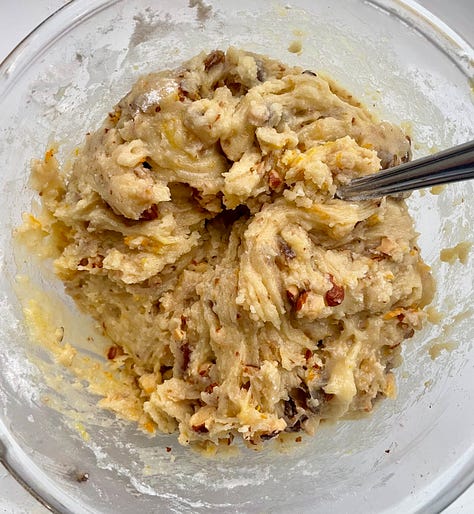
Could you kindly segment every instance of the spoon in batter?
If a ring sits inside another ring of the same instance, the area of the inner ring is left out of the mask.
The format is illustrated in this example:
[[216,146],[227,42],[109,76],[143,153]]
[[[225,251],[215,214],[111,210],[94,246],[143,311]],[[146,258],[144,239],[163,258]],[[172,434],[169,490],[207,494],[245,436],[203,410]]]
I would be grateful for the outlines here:
[[392,195],[423,188],[455,182],[474,179],[474,140],[435,154],[402,164],[365,177],[354,179],[347,185],[339,187],[336,193],[337,197],[344,200],[365,200],[388,195]]

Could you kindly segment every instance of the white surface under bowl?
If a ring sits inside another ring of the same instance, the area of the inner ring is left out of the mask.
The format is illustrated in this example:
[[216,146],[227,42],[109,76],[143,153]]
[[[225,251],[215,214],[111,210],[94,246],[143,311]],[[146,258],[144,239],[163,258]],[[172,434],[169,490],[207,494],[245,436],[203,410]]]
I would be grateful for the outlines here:
[[[86,10],[107,2],[78,2],[53,20],[10,60],[7,77],[0,75],[0,89],[15,84],[2,99],[2,163],[5,222],[1,237],[7,268],[2,279],[2,349],[4,416],[3,436],[11,463],[57,508],[78,512],[109,512],[142,507],[152,511],[173,510],[179,512],[200,510],[286,512],[290,506],[298,512],[354,510],[354,497],[363,512],[438,510],[472,480],[473,451],[472,384],[472,312],[447,329],[455,317],[465,313],[473,298],[472,260],[467,266],[438,264],[439,250],[471,237],[473,219],[472,186],[452,186],[440,196],[415,196],[410,200],[422,235],[420,243],[425,257],[434,267],[439,283],[438,308],[447,315],[442,325],[424,331],[407,345],[405,365],[398,372],[400,392],[397,402],[385,402],[372,418],[322,430],[317,438],[289,454],[244,454],[238,459],[211,463],[172,444],[172,438],[147,439],[130,427],[114,421],[106,430],[94,420],[84,422],[92,438],[86,444],[72,427],[69,417],[43,406],[41,399],[47,393],[41,376],[33,366],[25,366],[21,348],[33,353],[21,327],[21,314],[10,285],[16,270],[10,251],[10,228],[18,223],[20,211],[27,209],[31,195],[25,187],[29,158],[43,153],[48,138],[60,139],[64,150],[77,144],[85,130],[98,122],[139,73],[178,63],[198,50],[235,44],[330,73],[391,121],[412,123],[414,139],[423,154],[433,146],[441,148],[471,138],[474,134],[472,101],[466,76],[470,73],[468,56],[416,14],[400,8],[401,19],[380,9],[381,5],[399,6],[400,2],[346,2],[317,2],[311,17],[298,10],[296,1],[291,9],[264,2],[260,9],[264,14],[223,16],[204,21],[196,19],[196,10],[178,2],[156,3],[161,9],[182,10],[174,19],[154,18],[152,10],[133,21],[134,10],[144,12],[139,1],[123,10],[123,20],[113,19],[107,10],[76,26],[56,40],[52,36]],[[459,348],[432,361],[426,351],[438,336],[455,340]],[[285,52],[295,29],[305,32],[301,57]],[[74,479],[75,472],[89,471],[90,481],[79,485]],[[171,463],[163,447],[172,445],[176,461]],[[48,41],[50,45],[40,58],[30,60]],[[95,398],[82,414],[86,420]],[[102,424],[107,415],[96,413]],[[69,398],[56,397],[67,406]],[[142,473],[148,463],[150,474]],[[216,10],[225,10],[225,1]]]

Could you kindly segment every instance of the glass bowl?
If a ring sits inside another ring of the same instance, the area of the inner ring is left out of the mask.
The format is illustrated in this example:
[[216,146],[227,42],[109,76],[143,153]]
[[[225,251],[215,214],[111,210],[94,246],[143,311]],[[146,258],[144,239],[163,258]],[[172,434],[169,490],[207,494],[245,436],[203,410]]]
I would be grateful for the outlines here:
[[[73,378],[26,331],[20,298],[37,289],[53,305],[50,323],[64,326],[69,341],[82,348],[95,329],[91,321],[76,311],[52,272],[13,245],[11,230],[21,222],[21,213],[30,209],[33,194],[28,184],[30,158],[42,156],[49,142],[57,142],[62,160],[81,142],[87,129],[95,128],[141,73],[175,66],[198,52],[233,45],[330,74],[383,118],[403,125],[413,138],[415,157],[474,138],[474,112],[472,85],[474,51],[451,30],[414,1],[365,0],[293,0],[289,3],[219,0],[133,0],[80,0],[70,3],[36,29],[0,66],[0,155],[2,203],[0,302],[0,441],[0,457],[25,486],[54,511],[79,513],[154,512],[393,512],[439,512],[474,481],[473,330],[474,272],[471,259],[467,264],[440,262],[440,250],[472,238],[474,199],[473,183],[454,184],[441,191],[414,193],[408,201],[420,234],[420,247],[437,280],[438,290],[433,306],[442,315],[404,346],[404,364],[397,370],[398,400],[385,400],[371,417],[322,428],[315,438],[306,438],[296,447],[275,444],[261,453],[244,450],[232,457],[206,458],[178,445],[174,436],[149,436],[95,406],[99,398],[85,387],[75,386]],[[302,43],[302,52],[295,54],[287,50],[294,39]]]

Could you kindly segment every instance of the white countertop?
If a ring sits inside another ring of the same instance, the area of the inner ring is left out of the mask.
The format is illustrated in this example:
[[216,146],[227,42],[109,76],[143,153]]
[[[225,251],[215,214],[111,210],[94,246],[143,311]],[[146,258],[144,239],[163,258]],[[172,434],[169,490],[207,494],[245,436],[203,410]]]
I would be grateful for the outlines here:
[[[22,39],[36,26],[51,13],[70,0],[0,0],[0,62],[15,46]],[[421,4],[438,16],[470,42],[474,44],[474,0],[417,0]],[[49,512],[38,504],[9,474],[4,468],[0,466],[0,513],[17,514],[45,514]],[[474,485],[445,510],[443,514],[467,514],[474,513]]]

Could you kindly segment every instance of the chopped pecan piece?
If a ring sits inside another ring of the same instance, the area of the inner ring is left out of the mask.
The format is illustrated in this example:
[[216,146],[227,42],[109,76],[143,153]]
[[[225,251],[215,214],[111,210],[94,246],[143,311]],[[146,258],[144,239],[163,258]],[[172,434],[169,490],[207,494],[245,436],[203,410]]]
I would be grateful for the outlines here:
[[90,264],[92,269],[102,269],[104,257],[100,255],[97,255],[90,260]]
[[293,285],[291,287],[290,285],[286,291],[287,298],[290,303],[293,307],[295,305],[299,295],[299,290],[297,286]]
[[339,305],[343,302],[345,295],[344,289],[342,286],[338,285],[334,282],[334,278],[332,275],[328,275],[333,286],[331,289],[326,292],[325,297],[326,304],[331,307]]
[[261,440],[269,440],[274,438],[278,436],[280,432],[278,431],[273,431],[273,432],[260,435]]
[[158,217],[159,213],[158,205],[156,204],[152,204],[148,209],[144,210],[140,216],[139,220],[149,221],[154,220]]
[[272,169],[269,173],[268,176],[268,184],[271,190],[278,190],[283,183],[283,179],[277,171]]
[[183,355],[183,362],[182,367],[183,371],[186,371],[189,365],[190,361],[191,353],[191,349],[189,345],[189,343],[185,343],[181,346],[181,350]]
[[194,426],[192,426],[192,430],[197,433],[208,433],[209,431],[206,427],[204,423],[202,423],[202,424]]
[[300,311],[303,307],[307,300],[309,293],[310,292],[305,290],[300,292],[297,286],[290,286],[286,291],[287,298],[290,303],[296,312]]
[[305,291],[301,292],[296,301],[295,307],[295,311],[300,311],[303,307],[307,300],[309,293],[308,291]]
[[116,345],[112,345],[108,350],[107,354],[107,358],[110,360],[114,360],[115,358],[124,354],[122,347]]
[[212,393],[214,388],[219,384],[216,383],[211,383],[206,387],[204,391],[209,394],[211,394]]
[[187,97],[187,94],[182,88],[180,84],[178,87],[178,99],[180,102],[184,102]]
[[219,50],[215,50],[209,54],[208,55],[204,61],[204,70],[207,72],[212,67],[225,61],[225,55],[223,51]]

